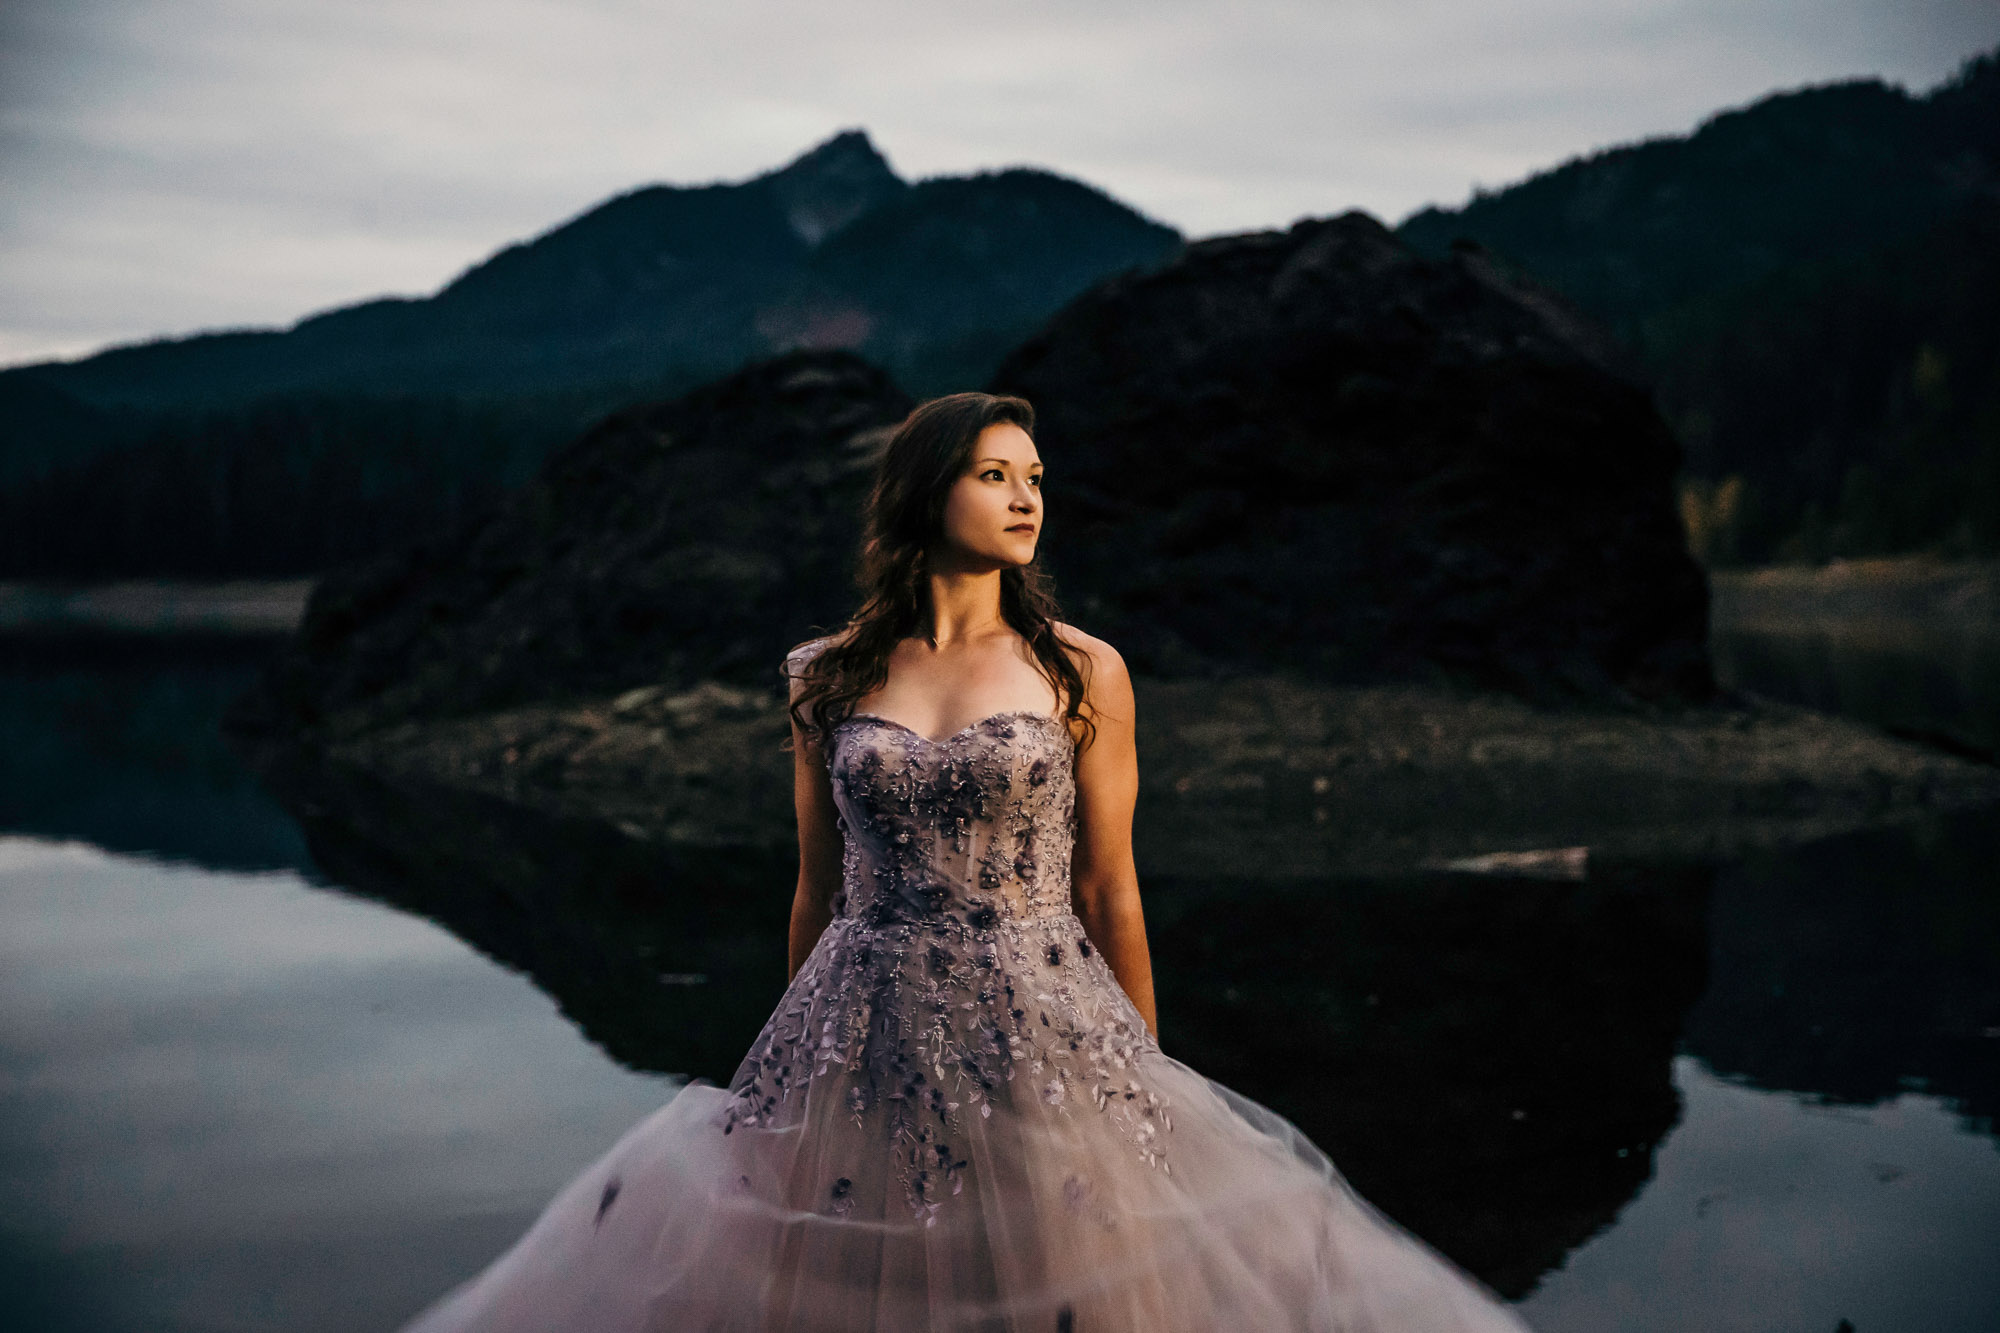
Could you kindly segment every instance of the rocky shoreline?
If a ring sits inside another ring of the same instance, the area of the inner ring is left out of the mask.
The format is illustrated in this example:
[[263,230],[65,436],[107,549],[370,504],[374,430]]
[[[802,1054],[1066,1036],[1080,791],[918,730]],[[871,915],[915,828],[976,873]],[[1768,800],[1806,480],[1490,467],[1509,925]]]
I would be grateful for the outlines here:
[[[1134,837],[1142,873],[1292,877],[1399,874],[1495,853],[1584,847],[1591,862],[1720,862],[1756,848],[1788,845],[1940,812],[2000,804],[2000,770],[1845,720],[1748,696],[1715,705],[1635,710],[1541,708],[1511,696],[1415,684],[1351,687],[1258,676],[1219,682],[1138,680],[1142,780]],[[579,704],[522,707],[461,718],[405,723],[333,744],[316,762],[361,771],[407,792],[464,791],[670,851],[785,850],[794,839],[783,705],[772,695],[709,682],[690,690],[642,689]],[[1488,868],[1571,877],[1575,855],[1517,866],[1503,859]]]

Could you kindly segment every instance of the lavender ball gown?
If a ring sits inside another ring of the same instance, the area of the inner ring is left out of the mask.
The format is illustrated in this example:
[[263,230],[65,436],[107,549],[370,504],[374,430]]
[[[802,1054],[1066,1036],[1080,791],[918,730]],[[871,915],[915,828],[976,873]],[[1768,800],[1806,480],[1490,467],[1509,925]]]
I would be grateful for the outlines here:
[[[660,1333],[684,1330],[1079,1330],[1339,1330],[1346,1332],[1524,1330],[1509,1308],[1356,1196],[1325,1155],[1287,1121],[1164,1054],[1069,908],[1073,802],[1072,739],[1059,717],[1006,711],[936,741],[867,713],[841,722],[826,749],[845,845],[844,886],[825,931],[726,1089],[696,1081],[643,1121],[563,1190],[510,1250],[406,1326],[408,1333]],[[793,671],[816,644],[787,659]]]

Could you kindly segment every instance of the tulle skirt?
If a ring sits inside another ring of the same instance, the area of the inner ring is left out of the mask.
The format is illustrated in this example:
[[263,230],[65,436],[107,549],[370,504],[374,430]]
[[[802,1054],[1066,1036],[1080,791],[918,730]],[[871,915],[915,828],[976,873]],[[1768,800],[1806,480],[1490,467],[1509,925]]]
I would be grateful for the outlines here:
[[1144,1058],[1144,1084],[1171,1106],[1171,1153],[1138,1151],[1100,1106],[1077,1105],[1025,1078],[1004,1083],[981,1103],[935,1165],[925,1206],[911,1207],[904,1153],[885,1142],[880,1118],[857,1112],[837,1068],[793,1091],[797,1114],[725,1129],[732,1093],[706,1081],[690,1084],[572,1181],[507,1253],[407,1325],[408,1333],[632,1333],[673,1330],[873,1330],[1008,1330],[1339,1330],[1343,1333],[1526,1329],[1510,1308],[1354,1194],[1328,1158],[1285,1119],[1153,1048]]

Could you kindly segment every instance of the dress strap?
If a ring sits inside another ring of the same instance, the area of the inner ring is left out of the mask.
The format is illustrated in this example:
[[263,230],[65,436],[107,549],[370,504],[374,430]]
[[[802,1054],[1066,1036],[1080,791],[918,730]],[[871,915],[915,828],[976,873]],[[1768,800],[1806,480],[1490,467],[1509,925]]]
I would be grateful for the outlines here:
[[797,646],[788,652],[781,667],[781,675],[788,681],[797,677],[807,664],[823,650],[831,640],[831,636],[823,636],[808,641]]

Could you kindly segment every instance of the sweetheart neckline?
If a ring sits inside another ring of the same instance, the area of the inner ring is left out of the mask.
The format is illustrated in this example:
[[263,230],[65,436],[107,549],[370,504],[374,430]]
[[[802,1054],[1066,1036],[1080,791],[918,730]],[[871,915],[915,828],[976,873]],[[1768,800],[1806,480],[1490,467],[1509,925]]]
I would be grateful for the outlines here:
[[941,747],[998,719],[1025,717],[1034,718],[1053,725],[1058,724],[1063,720],[1056,716],[1031,709],[1001,710],[976,720],[940,738],[931,738],[905,724],[878,714],[862,711],[852,713],[843,723],[861,719],[873,720],[902,731],[932,747]]

